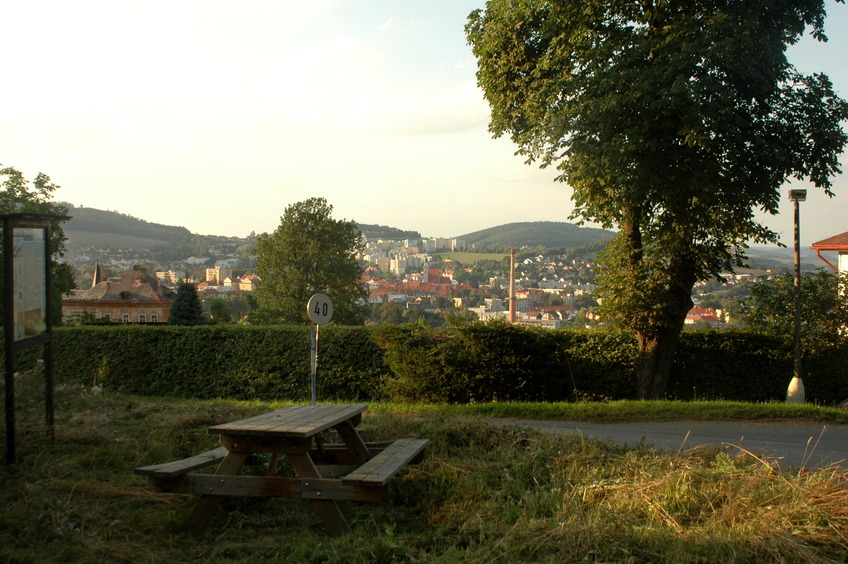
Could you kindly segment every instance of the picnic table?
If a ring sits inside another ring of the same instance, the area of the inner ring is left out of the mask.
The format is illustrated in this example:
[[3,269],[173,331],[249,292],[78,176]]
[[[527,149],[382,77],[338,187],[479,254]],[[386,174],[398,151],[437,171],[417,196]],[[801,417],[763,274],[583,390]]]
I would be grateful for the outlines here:
[[[208,432],[219,435],[221,447],[183,460],[136,468],[134,473],[146,476],[151,487],[162,492],[200,494],[200,499],[188,521],[194,532],[202,532],[225,496],[241,496],[298,498],[310,500],[331,535],[342,535],[349,527],[337,504],[336,500],[378,501],[386,495],[390,479],[406,465],[420,460],[430,440],[417,438],[406,438],[380,443],[366,443],[356,429],[366,408],[367,404],[315,405],[294,406],[233,422],[210,427]],[[266,453],[269,457],[266,476],[238,474],[248,461]],[[295,477],[276,476],[281,455],[286,457],[294,471]],[[199,474],[192,471],[220,462],[216,474]],[[333,428],[340,439],[341,443],[326,443],[324,436]]]

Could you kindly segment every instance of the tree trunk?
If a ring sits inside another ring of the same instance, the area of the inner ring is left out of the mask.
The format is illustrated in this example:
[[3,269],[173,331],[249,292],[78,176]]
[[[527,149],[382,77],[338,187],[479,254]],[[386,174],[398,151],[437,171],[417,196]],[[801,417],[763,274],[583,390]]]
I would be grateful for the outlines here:
[[671,292],[673,314],[669,314],[662,326],[651,332],[636,331],[638,347],[636,362],[637,391],[639,399],[665,399],[674,355],[687,314],[692,307],[691,290],[694,283],[694,275],[691,282],[679,279],[676,292]]
[[637,392],[639,399],[664,399],[666,395],[673,358],[679,339],[681,328],[676,330],[670,328],[653,335],[645,335],[637,332],[638,351],[636,362]]

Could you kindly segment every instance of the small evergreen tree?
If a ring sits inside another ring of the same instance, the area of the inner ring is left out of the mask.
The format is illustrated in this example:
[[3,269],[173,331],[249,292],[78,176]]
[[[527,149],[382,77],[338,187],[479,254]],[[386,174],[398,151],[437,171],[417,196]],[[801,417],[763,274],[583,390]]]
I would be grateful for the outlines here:
[[192,326],[205,324],[205,319],[202,312],[202,305],[195,286],[187,282],[182,282],[178,287],[176,295],[170,311],[168,322],[171,325]]

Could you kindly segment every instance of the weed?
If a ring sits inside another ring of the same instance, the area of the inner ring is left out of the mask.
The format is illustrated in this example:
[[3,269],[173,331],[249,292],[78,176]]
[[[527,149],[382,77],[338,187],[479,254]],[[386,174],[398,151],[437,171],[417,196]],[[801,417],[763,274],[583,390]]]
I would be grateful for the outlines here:
[[[183,524],[196,502],[192,497],[151,492],[132,468],[195,454],[215,445],[207,426],[267,411],[277,405],[225,401],[189,401],[135,397],[68,386],[57,388],[56,441],[46,439],[39,386],[21,385],[18,403],[18,465],[0,468],[0,561],[19,562],[505,562],[762,562],[825,562],[842,560],[848,548],[848,482],[838,467],[802,472],[785,472],[767,460],[717,449],[658,451],[640,446],[627,448],[577,435],[548,434],[516,426],[492,427],[481,414],[544,412],[569,417],[561,405],[532,406],[512,405],[456,407],[374,405],[360,425],[371,441],[419,435],[432,440],[424,461],[396,476],[389,496],[381,504],[340,503],[353,528],[351,534],[329,539],[310,503],[284,499],[228,498],[200,539],[184,532]],[[678,408],[661,404],[638,405],[638,412],[652,409],[670,418]],[[601,410],[584,401],[579,407],[588,418]],[[706,408],[736,412],[741,407],[731,404]]]

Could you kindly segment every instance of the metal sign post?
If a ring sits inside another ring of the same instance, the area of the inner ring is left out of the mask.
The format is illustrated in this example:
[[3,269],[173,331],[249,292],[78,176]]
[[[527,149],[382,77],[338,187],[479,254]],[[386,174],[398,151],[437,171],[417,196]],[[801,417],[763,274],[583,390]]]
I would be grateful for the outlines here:
[[307,312],[310,319],[315,325],[311,331],[311,395],[312,405],[317,405],[317,383],[318,361],[318,349],[319,329],[320,325],[328,323],[332,319],[333,311],[333,305],[331,300],[326,294],[318,293],[312,296],[308,302],[307,307]]

